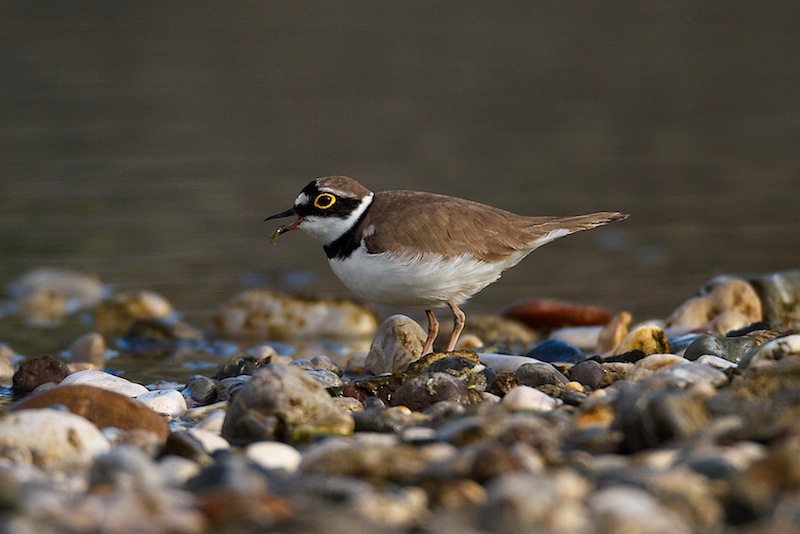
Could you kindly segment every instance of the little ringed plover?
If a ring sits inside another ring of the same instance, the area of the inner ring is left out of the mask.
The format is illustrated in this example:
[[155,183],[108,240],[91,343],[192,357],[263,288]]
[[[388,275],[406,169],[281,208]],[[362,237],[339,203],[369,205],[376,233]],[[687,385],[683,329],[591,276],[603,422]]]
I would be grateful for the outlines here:
[[469,200],[431,193],[399,190],[374,193],[353,179],[345,176],[327,176],[311,181],[298,195],[292,208],[271,216],[265,220],[295,216],[294,223],[276,228],[271,240],[288,231],[300,229],[321,242],[334,272],[351,291],[367,300],[392,306],[424,309],[428,320],[428,333],[422,354],[430,354],[440,326],[431,309],[449,306],[454,316],[454,328],[446,350],[453,351],[465,322],[465,315],[459,306],[500,277],[502,272],[518,263],[535,249],[558,238],[626,218],[627,214],[616,212],[602,212],[571,217],[523,216]]

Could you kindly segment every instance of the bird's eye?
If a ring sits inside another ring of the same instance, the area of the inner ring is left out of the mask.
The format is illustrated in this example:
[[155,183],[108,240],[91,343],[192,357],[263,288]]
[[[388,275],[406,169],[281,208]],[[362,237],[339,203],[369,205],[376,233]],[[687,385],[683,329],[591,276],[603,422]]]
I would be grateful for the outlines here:
[[329,208],[334,205],[336,201],[336,197],[329,193],[320,193],[314,200],[314,207],[325,210]]

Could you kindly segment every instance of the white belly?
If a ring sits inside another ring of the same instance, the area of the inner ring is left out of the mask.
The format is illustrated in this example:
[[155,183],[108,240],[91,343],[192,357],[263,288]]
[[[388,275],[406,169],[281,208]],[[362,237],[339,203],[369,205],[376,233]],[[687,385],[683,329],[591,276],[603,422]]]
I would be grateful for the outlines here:
[[503,270],[521,260],[527,253],[520,252],[520,257],[506,263],[494,263],[477,261],[467,255],[448,259],[430,255],[424,257],[404,258],[391,257],[388,253],[369,254],[359,247],[347,260],[333,259],[329,263],[335,273],[349,289],[364,299],[393,306],[425,309],[444,306],[449,300],[459,305],[499,278]]

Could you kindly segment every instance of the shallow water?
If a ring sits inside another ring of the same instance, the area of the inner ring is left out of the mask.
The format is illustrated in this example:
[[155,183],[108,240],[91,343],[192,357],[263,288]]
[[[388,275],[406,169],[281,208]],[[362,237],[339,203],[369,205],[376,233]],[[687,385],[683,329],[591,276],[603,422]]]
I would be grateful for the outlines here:
[[[795,25],[800,7],[679,1],[667,3],[518,2],[447,7],[424,3],[250,3],[216,7],[40,2],[6,2],[0,10],[0,197],[0,284],[7,284],[31,267],[54,266],[92,272],[119,289],[152,289],[162,293],[193,323],[206,327],[211,311],[242,287],[258,285],[323,296],[348,295],[329,271],[319,245],[300,235],[283,236],[275,248],[267,242],[274,225],[263,217],[289,207],[297,192],[315,175],[350,174],[375,190],[407,187],[463,196],[526,214],[569,214],[616,209],[632,213],[628,221],[561,240],[538,251],[469,303],[467,313],[492,312],[523,296],[557,297],[633,311],[635,318],[662,317],[713,276],[723,273],[776,271],[800,266],[800,223],[796,208],[800,187],[800,38]],[[68,335],[26,334],[6,326],[0,337],[26,355],[64,350]]]

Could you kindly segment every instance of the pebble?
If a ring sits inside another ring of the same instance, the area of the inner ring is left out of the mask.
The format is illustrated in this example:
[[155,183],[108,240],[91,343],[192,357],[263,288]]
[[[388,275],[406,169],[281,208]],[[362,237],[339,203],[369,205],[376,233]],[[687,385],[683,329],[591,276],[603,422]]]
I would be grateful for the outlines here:
[[503,408],[509,411],[525,411],[546,412],[551,411],[558,407],[563,402],[544,393],[533,387],[522,385],[513,388],[504,396],[500,403]]
[[46,268],[41,268],[27,272],[10,285],[9,292],[15,299],[19,310],[30,324],[37,326],[50,326],[59,324],[70,314],[96,306],[107,293],[107,288],[94,276],[74,271]]
[[70,471],[88,467],[97,455],[109,450],[110,446],[108,441],[93,424],[84,418],[66,411],[50,409],[24,409],[6,413],[0,420],[0,456],[15,462],[29,463],[45,469],[52,468]]
[[241,293],[222,306],[213,319],[216,327],[223,335],[237,337],[279,339],[290,339],[308,337],[323,337],[346,338],[372,336],[378,327],[375,315],[362,306],[350,300],[320,300],[295,298],[276,292],[260,289],[250,289]]
[[471,315],[465,326],[463,335],[473,335],[482,341],[485,346],[496,346],[511,347],[528,346],[540,337],[536,332],[527,326],[515,320],[495,315],[477,315]]
[[752,285],[741,279],[730,278],[715,284],[710,287],[706,293],[691,298],[685,302],[666,319],[665,324],[666,328],[680,328],[686,331],[703,327],[708,325],[722,313],[735,312],[742,315],[747,323],[762,321],[762,309],[761,302]]
[[701,335],[690,344],[686,349],[683,355],[687,360],[695,360],[704,355],[713,355],[727,360],[734,363],[738,363],[750,351],[755,348],[758,344],[754,339],[746,337],[735,337],[731,338],[712,335]]
[[621,355],[633,352],[640,353],[645,356],[653,354],[661,354],[670,352],[669,342],[665,333],[659,326],[649,324],[645,324],[633,329],[613,351],[613,355]]
[[569,381],[565,376],[549,363],[537,363],[525,364],[516,369],[514,376],[519,384],[534,387],[546,385],[551,385],[562,386],[566,385]]
[[538,344],[525,355],[531,357],[543,362],[552,363],[562,363],[575,364],[587,358],[580,349],[566,342],[556,339],[548,339]]
[[158,390],[154,391],[149,391],[134,398],[158,414],[171,418],[177,418],[183,416],[188,409],[185,397],[179,391],[173,390]]
[[92,332],[79,337],[74,341],[68,350],[72,362],[85,362],[93,365],[98,369],[102,370],[105,366],[106,360],[107,345],[102,335],[96,332]]
[[776,323],[789,325],[800,322],[800,270],[794,270],[749,277],[745,278],[752,285],[760,297],[762,304],[764,320]]
[[578,304],[552,299],[532,299],[514,304],[500,312],[501,316],[518,321],[533,329],[550,328],[561,328],[567,326],[585,326],[604,325],[609,322],[610,316],[606,310],[595,306]]
[[339,410],[323,387],[318,382],[296,367],[276,364],[269,364],[255,375],[236,393],[229,407],[221,434],[234,445],[245,445],[256,441],[277,440],[292,442],[324,434],[334,434],[347,435],[353,432],[354,422],[350,415]]
[[296,472],[300,465],[302,460],[302,455],[297,449],[290,445],[281,442],[271,441],[262,441],[249,444],[245,449],[245,453],[248,458],[256,463],[266,469],[280,469],[290,472]]
[[554,330],[550,332],[548,339],[557,340],[564,342],[579,349],[584,352],[588,352],[594,350],[598,343],[599,338],[606,327],[598,326],[584,326],[582,327],[566,327]]
[[70,373],[67,365],[63,362],[50,356],[45,356],[26,360],[21,363],[19,368],[12,378],[12,388],[16,396],[24,395],[33,391],[41,385],[49,383],[58,383],[64,380]]
[[114,427],[124,430],[141,430],[154,433],[160,441],[166,440],[169,430],[164,419],[146,406],[124,395],[104,389],[86,385],[62,385],[55,388],[33,394],[12,405],[11,411],[43,408],[57,406],[64,406],[70,411],[85,418],[95,424],[99,428]]
[[570,370],[569,375],[571,379],[584,385],[592,389],[598,388],[603,381],[605,373],[601,364],[594,360],[586,360],[577,364]]
[[421,352],[427,335],[426,331],[415,321],[409,317],[400,314],[388,317],[380,326],[373,340],[368,354],[365,361],[366,370],[373,375],[402,372],[411,363],[417,360],[422,356]]
[[[608,325],[557,329],[539,348],[573,349],[577,361],[549,363],[524,356],[538,335],[509,319],[478,320],[480,333],[495,340],[487,349],[430,354],[382,376],[353,375],[349,362],[341,358],[343,344],[262,345],[219,353],[238,358],[220,362],[219,376],[207,376],[199,366],[185,385],[148,376],[150,396],[183,402],[162,416],[135,399],[87,385],[44,385],[7,406],[0,422],[0,507],[11,530],[32,531],[44,525],[55,531],[184,532],[506,532],[671,532],[784,531],[794,517],[800,437],[800,336],[791,329],[791,307],[774,323],[750,323],[724,336],[721,331],[751,318],[733,298],[697,329],[647,322],[634,343],[630,314],[619,313]],[[174,335],[162,320],[137,322],[153,340]],[[791,281],[775,276],[788,290],[775,299],[792,305]],[[749,276],[768,313],[764,290]],[[601,353],[578,361],[575,351]],[[516,332],[526,332],[531,341],[524,345]],[[52,414],[41,424],[32,413]],[[8,363],[23,359],[7,350]],[[335,385],[327,390],[313,375]],[[697,298],[711,296],[724,281]]]
[[124,378],[112,375],[103,371],[91,370],[85,370],[73,373],[63,379],[60,384],[63,386],[70,385],[84,385],[107,390],[130,397],[136,397],[148,392],[147,388],[143,385],[134,383]]
[[414,411],[421,411],[440,401],[451,400],[457,402],[471,402],[469,391],[465,383],[461,380],[447,373],[439,372],[420,375],[407,380],[396,390],[392,398],[392,404],[396,406],[400,405],[405,406]]
[[165,319],[173,313],[172,305],[162,296],[155,292],[147,291],[127,292],[116,294],[100,302],[94,312],[95,325],[102,334],[117,335],[128,332],[137,320],[146,319]]
[[502,354],[482,353],[478,353],[477,355],[481,363],[499,373],[504,373],[513,372],[522,365],[538,362],[538,360],[524,356],[518,356]]

